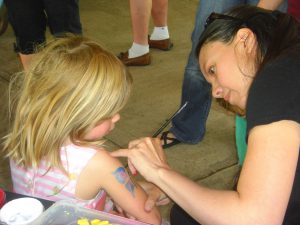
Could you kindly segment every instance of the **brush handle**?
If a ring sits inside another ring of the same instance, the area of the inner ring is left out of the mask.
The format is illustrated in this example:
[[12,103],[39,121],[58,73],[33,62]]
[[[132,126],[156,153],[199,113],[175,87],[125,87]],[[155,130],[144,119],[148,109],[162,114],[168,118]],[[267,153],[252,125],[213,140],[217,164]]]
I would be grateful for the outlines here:
[[168,126],[172,119],[177,115],[185,108],[188,103],[189,102],[185,102],[185,104],[180,108],[168,119],[166,121],[152,136],[154,138],[155,138],[160,134],[163,129],[164,131],[164,128]]

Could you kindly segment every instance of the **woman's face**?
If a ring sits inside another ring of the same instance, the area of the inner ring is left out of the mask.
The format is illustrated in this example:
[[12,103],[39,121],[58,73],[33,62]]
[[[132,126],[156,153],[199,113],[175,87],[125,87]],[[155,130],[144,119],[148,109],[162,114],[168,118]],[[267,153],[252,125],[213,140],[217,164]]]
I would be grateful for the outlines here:
[[[237,49],[239,48],[238,44],[243,44],[233,41],[229,44],[225,44],[222,42],[217,41],[205,44],[201,49],[199,57],[199,62],[201,70],[204,75],[205,79],[212,85],[212,93],[213,97],[218,98],[222,98],[226,101],[233,105],[237,106],[242,109],[245,109],[247,99],[248,95],[248,91],[253,79],[247,75],[243,72],[245,65],[252,62],[245,61],[245,57],[239,57]],[[246,71],[249,69],[244,70]]]

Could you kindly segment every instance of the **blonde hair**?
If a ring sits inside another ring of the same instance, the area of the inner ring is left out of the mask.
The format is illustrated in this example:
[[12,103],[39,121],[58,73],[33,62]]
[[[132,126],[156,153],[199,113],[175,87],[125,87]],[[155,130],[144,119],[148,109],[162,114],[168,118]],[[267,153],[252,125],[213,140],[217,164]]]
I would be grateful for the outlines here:
[[69,37],[55,40],[47,45],[39,54],[29,70],[25,72],[15,113],[15,120],[10,134],[5,138],[4,153],[17,163],[26,167],[33,167],[38,166],[41,160],[46,158],[50,166],[62,168],[60,158],[60,148],[68,138],[75,144],[89,146],[98,146],[103,144],[103,140],[84,141],[84,136],[96,125],[103,120],[110,118],[121,110],[126,103],[130,93],[132,82],[132,78],[121,61],[111,53],[92,40],[82,37]]

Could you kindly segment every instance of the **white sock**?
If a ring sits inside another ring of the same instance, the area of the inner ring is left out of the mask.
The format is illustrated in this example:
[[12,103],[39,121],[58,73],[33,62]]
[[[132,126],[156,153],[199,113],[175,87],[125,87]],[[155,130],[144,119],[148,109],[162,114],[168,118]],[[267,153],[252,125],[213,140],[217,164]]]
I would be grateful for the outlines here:
[[168,26],[163,26],[165,27],[155,27],[154,26],[153,31],[150,37],[150,40],[159,40],[168,39],[169,37],[169,35]]
[[149,45],[141,45],[134,42],[133,43],[131,47],[128,51],[129,55],[128,53],[128,58],[133,58],[141,56],[149,52]]

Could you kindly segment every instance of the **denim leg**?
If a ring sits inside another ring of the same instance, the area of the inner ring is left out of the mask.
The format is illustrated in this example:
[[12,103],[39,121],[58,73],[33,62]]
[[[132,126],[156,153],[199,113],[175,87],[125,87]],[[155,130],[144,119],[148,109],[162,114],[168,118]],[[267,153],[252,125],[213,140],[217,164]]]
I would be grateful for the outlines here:
[[172,121],[172,126],[170,130],[176,137],[179,140],[186,143],[195,144],[202,140],[205,133],[205,126],[211,104],[211,88],[204,78],[200,70],[198,60],[196,53],[196,49],[199,38],[204,29],[204,25],[207,17],[209,16],[211,12],[222,12],[225,10],[241,1],[231,0],[211,0],[209,1],[199,1],[195,20],[195,24],[191,39],[192,41],[192,47],[185,70],[182,91],[181,105],[188,101],[187,105]]
[[288,0],[284,0],[280,6],[279,5],[278,10],[279,10],[283,12],[287,12],[288,10]]
[[203,77],[199,75],[199,71],[195,70],[185,70],[189,73],[187,79],[184,79],[182,89],[184,90],[182,93],[182,98],[181,100],[183,105],[187,100],[188,104],[172,121],[172,126],[170,130],[175,136],[179,140],[186,143],[194,144],[199,142],[203,138],[205,131],[205,125],[206,121],[209,111],[211,103],[211,95],[210,86]]

